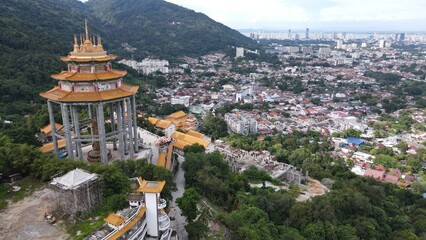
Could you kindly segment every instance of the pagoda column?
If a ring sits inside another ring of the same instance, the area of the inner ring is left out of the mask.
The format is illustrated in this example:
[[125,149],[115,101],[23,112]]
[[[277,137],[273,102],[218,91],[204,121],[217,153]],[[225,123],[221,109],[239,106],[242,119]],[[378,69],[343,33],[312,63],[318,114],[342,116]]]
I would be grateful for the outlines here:
[[136,154],[137,152],[138,154],[139,146],[138,136],[137,121],[136,102],[136,100],[135,95],[132,96],[133,116],[133,126],[134,134],[133,134],[135,146],[134,150]]
[[97,115],[98,139],[100,147],[100,153],[101,159],[100,159],[102,163],[108,163],[108,151],[106,143],[105,121],[104,119],[103,103],[97,105]]
[[59,151],[58,146],[57,138],[56,133],[56,129],[54,117],[52,102],[49,100],[47,101],[48,105],[48,108],[49,118],[51,129],[52,139],[54,147],[54,151],[57,155]]
[[125,99],[127,106],[127,113],[129,138],[129,147],[130,157],[133,161],[134,159],[134,148],[135,144],[134,143],[132,127],[133,127],[133,120],[132,107],[131,103],[130,98]]
[[125,104],[125,100],[121,100],[120,103],[122,107],[122,113],[121,118],[122,116],[123,130],[123,134],[124,150],[124,154],[127,155],[128,155],[128,151],[127,136],[128,130],[126,124],[125,111],[126,113]]
[[[113,133],[116,134],[113,132],[117,131],[116,130],[114,115],[114,104],[112,103],[109,104],[110,112],[111,128]],[[117,150],[117,143],[116,139],[117,140],[115,136],[113,137],[112,142],[113,140],[113,150]]]
[[78,115],[78,110],[76,105],[72,105],[74,106],[71,106],[73,121],[74,125],[74,129],[75,139],[78,141],[75,141],[76,149],[76,153],[81,161],[82,160],[83,160],[82,144],[80,140],[81,135],[80,132],[80,125]]
[[118,102],[116,103],[117,113],[117,122],[118,134],[119,146],[120,160],[124,160],[124,150],[123,133],[123,124],[121,114],[122,116],[121,111],[122,111],[120,102]]
[[91,121],[90,122],[90,128],[91,140],[92,142],[94,137],[93,132],[93,123],[92,125],[93,114],[92,105],[88,105],[88,109],[89,117]]
[[66,141],[67,143],[66,148],[68,153],[68,157],[71,159],[75,159],[74,158],[72,143],[70,128],[70,122],[68,108],[67,104],[62,103],[61,105],[61,109],[62,117],[64,128]]

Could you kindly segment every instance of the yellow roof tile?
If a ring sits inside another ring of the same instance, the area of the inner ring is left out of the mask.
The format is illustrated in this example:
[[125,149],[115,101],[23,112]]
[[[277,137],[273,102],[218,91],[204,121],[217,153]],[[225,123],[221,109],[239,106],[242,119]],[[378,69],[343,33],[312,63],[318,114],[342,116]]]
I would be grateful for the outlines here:
[[142,209],[141,207],[137,215],[122,228],[108,238],[108,240],[114,240],[118,239],[128,231],[141,220],[142,216],[143,218],[146,212],[146,208],[144,206]]
[[102,80],[106,80],[117,79],[126,75],[128,71],[122,70],[112,70],[104,72],[88,73],[82,73],[74,72],[62,71],[61,73],[57,74],[53,74],[50,76],[54,79],[58,80],[77,81],[89,81]]
[[168,128],[172,123],[171,121],[163,120],[159,120],[156,124],[155,126],[159,128],[164,129]]
[[101,62],[110,61],[116,59],[116,56],[114,55],[105,55],[107,56],[103,56],[85,57],[67,56],[63,56],[60,58],[62,61],[69,62],[69,61],[76,62],[89,62],[94,61]]
[[110,213],[112,214],[109,214],[107,218],[104,219],[104,221],[115,226],[119,226],[120,225],[126,221],[126,220],[127,219],[122,216],[118,215],[114,213]]
[[[186,143],[188,144],[186,145],[193,145],[193,144],[197,143],[205,147],[206,149],[210,142],[193,136],[187,134],[181,133],[176,131],[176,132],[173,133],[171,137],[175,139],[180,140]],[[178,147],[177,145],[176,147]]]
[[166,159],[167,154],[165,153],[159,153],[158,159],[157,162],[157,166],[161,167],[165,167]]
[[[45,153],[46,152],[50,152],[54,151],[54,146],[53,142],[49,142],[51,143],[47,143],[43,145],[43,146],[39,148],[40,151]],[[58,140],[58,147],[59,149],[62,148],[66,147],[66,140],[64,139],[60,139],[62,140]]]
[[193,130],[189,130],[189,131],[185,133],[188,135],[202,139],[205,135],[196,131]]
[[59,87],[55,87],[49,91],[39,94],[43,97],[52,100],[62,102],[96,102],[122,98],[130,96],[134,94],[138,91],[139,86],[133,86],[123,83],[120,88],[103,91],[97,92],[70,92],[59,89]]
[[148,117],[148,120],[151,124],[156,125],[156,124],[158,121],[158,119],[153,117]]
[[160,193],[164,187],[165,183],[165,181],[151,181],[143,180],[138,190],[139,192],[150,193]]
[[[48,124],[46,126],[40,129],[40,132],[44,133],[46,135],[50,135],[52,132],[51,126],[52,125]],[[59,124],[60,123],[55,123],[55,129],[56,131],[61,128],[62,128],[63,125]]]
[[183,111],[178,111],[176,112],[171,114],[166,117],[168,118],[177,119],[179,118],[187,116],[185,115],[187,114]]

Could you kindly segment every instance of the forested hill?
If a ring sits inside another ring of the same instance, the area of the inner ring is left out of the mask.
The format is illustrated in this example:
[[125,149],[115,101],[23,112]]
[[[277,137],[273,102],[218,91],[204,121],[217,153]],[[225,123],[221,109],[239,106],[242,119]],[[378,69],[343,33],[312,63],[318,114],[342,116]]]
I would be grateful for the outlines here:
[[85,3],[75,0],[3,0],[0,5],[0,118],[15,121],[25,114],[32,114],[45,102],[38,96],[39,92],[46,91],[56,83],[49,76],[65,68],[65,64],[59,61],[59,56],[68,54],[72,49],[73,33],[84,33],[84,18],[88,19],[90,32],[103,35],[104,49],[121,57],[126,57],[131,54],[123,49],[122,42],[137,48],[131,55],[140,59],[148,55],[169,58],[186,55],[195,56],[218,50],[225,50],[228,45],[243,46],[253,46],[255,43],[234,30],[212,20],[204,15],[182,7],[160,0],[91,0]]
[[[50,74],[56,73],[65,68],[65,64],[59,60],[59,56],[68,54],[72,48],[73,33],[83,33],[84,19],[87,18],[90,23],[91,30],[97,33],[105,34],[99,21],[92,17],[87,7],[82,3],[76,0],[9,0],[0,2],[0,10],[0,118],[15,121],[17,119],[9,116],[13,114],[21,115],[34,112],[39,106],[30,102],[40,102],[39,92],[48,90],[55,82],[50,78]],[[108,39],[104,45],[110,45],[112,39]]]
[[190,55],[194,56],[204,54],[213,51],[222,50],[229,46],[240,46],[253,47],[255,42],[236,31],[220,23],[214,21],[207,16],[162,0],[89,0],[87,4],[92,7],[94,15],[103,21],[105,27],[113,34],[114,38],[118,39],[122,42],[127,42],[133,47],[137,48],[133,56],[140,59],[150,53],[162,56],[169,56]]

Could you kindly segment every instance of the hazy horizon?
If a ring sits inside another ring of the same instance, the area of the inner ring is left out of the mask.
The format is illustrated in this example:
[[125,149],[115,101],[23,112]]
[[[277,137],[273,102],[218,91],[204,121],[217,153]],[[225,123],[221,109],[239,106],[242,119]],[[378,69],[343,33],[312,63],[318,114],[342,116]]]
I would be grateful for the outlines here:
[[393,32],[398,31],[421,32],[426,31],[425,22],[426,24],[426,1],[422,0],[405,0],[403,5],[400,0],[319,0],[315,1],[309,0],[298,0],[297,2],[289,0],[217,0],[213,1],[185,0],[167,0],[167,1],[205,14],[214,20],[222,23],[232,28],[241,30],[248,29],[261,29],[275,31],[290,29],[301,30],[309,27],[313,31],[361,31],[365,32],[374,31]]

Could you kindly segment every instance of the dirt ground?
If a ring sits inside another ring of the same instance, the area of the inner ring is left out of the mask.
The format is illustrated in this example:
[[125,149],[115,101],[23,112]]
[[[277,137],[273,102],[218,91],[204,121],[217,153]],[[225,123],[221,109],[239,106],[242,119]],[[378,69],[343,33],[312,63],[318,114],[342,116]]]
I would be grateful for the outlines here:
[[303,202],[301,201],[305,201],[313,197],[320,195],[322,195],[329,191],[329,189],[323,185],[318,181],[313,179],[309,179],[308,178],[307,183],[308,189],[307,187],[306,191],[301,191],[301,193],[296,199],[296,201]]
[[46,222],[44,218],[44,214],[52,209],[54,201],[52,199],[53,193],[49,188],[44,188],[37,191],[22,200],[15,203],[9,203],[8,208],[0,212],[0,217],[1,221],[0,226],[0,239],[21,239],[54,240],[68,239],[68,234],[57,224],[52,225]]

